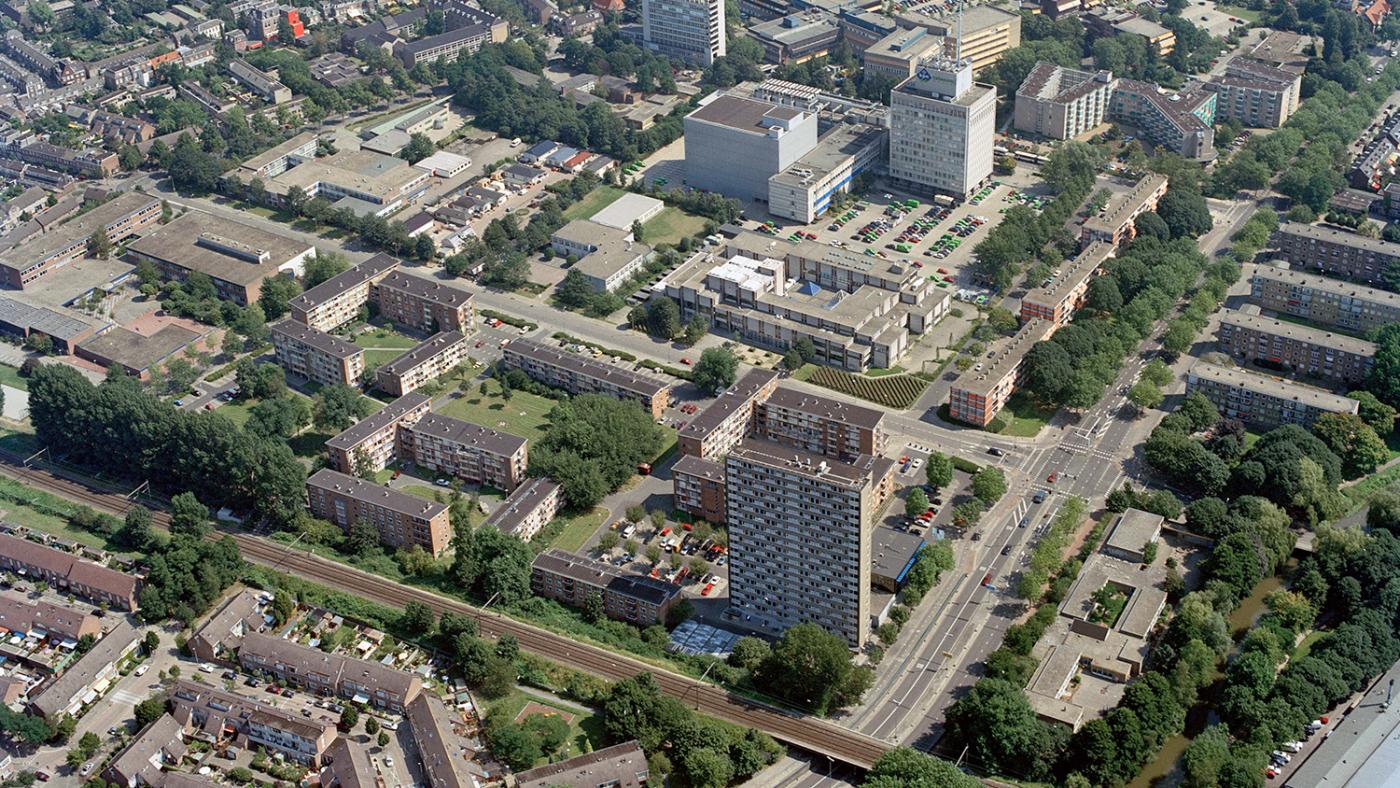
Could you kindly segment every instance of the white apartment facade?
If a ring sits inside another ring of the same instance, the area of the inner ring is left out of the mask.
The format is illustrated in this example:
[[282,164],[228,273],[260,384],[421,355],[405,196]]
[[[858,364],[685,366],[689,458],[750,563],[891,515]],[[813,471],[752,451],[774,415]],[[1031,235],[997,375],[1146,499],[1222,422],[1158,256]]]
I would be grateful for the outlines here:
[[972,61],[939,59],[921,65],[913,76],[898,85],[891,93],[891,124],[889,158],[889,177],[919,192],[937,192],[964,198],[992,176],[996,97],[995,86],[972,82]]

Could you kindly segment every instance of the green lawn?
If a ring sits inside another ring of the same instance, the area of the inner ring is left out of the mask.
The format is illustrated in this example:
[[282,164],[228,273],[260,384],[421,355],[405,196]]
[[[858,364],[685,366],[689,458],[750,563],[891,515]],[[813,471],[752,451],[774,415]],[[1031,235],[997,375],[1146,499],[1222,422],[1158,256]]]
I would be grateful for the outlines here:
[[1216,8],[1223,13],[1245,20],[1245,22],[1253,24],[1258,23],[1260,19],[1260,13],[1245,7],[1232,5],[1217,4]]
[[508,401],[501,399],[499,384],[493,380],[486,381],[488,395],[479,394],[479,388],[473,388],[466,394],[453,398],[438,410],[446,415],[536,441],[542,438],[548,422],[548,414],[556,404],[554,400],[517,390]]
[[[440,496],[443,501],[447,500],[450,495],[450,489],[425,484],[421,485],[415,484],[402,487],[401,491],[408,493],[427,500],[438,501]],[[494,509],[505,497],[498,492],[477,492],[478,497],[487,504],[488,508]],[[474,528],[486,519],[486,515],[482,514],[479,508],[475,508],[470,511],[469,520]],[[463,491],[464,497],[470,498],[470,493]],[[385,479],[389,478],[391,471],[386,471]]]
[[568,744],[556,755],[556,759],[572,757],[606,746],[604,725],[600,716],[562,705],[548,697],[524,691],[517,690],[511,694],[487,706],[487,714],[501,714],[512,720],[531,702],[546,706],[572,716]]
[[587,541],[603,522],[605,510],[596,508],[587,514],[569,517],[560,517],[555,522],[550,524],[551,528],[562,521],[563,525],[562,529],[548,545],[557,548],[570,552],[576,552],[581,549]]
[[660,244],[676,244],[683,238],[693,236],[703,231],[706,225],[706,218],[685,213],[674,207],[668,207],[643,225],[643,242],[654,247]]
[[405,351],[401,349],[367,349],[365,352],[365,364],[368,369],[375,369],[393,360],[403,354]]
[[609,185],[603,184],[564,211],[565,220],[587,219],[619,198],[626,193],[623,189]]
[[244,426],[250,418],[252,405],[256,403],[250,401],[246,402],[233,402],[225,403],[216,408],[213,412],[224,416],[232,421],[240,427]]
[[1365,505],[1375,493],[1390,486],[1400,480],[1400,464],[1396,464],[1384,470],[1364,478],[1352,485],[1342,488],[1341,492],[1351,505],[1349,511],[1354,511]]
[[402,491],[423,498],[427,500],[436,501],[441,494],[445,500],[449,489],[426,485],[407,485],[399,488]]
[[115,545],[100,535],[74,527],[65,518],[37,511],[26,506],[5,501],[0,507],[4,509],[4,521],[20,524],[35,530],[51,534],[92,547],[121,553],[125,555],[134,555],[130,552],[118,549]]
[[1042,408],[1027,396],[1018,393],[1012,396],[1002,413],[1008,418],[1008,425],[1000,434],[1018,437],[1034,437],[1055,414],[1056,410]]
[[353,340],[354,344],[367,349],[396,349],[402,351],[416,346],[421,341],[400,333],[381,327],[376,327],[364,332],[356,334]]
[[14,367],[6,365],[0,365],[0,384],[8,385],[16,389],[27,390],[27,380],[19,376],[19,370]]
[[307,458],[313,458],[325,454],[325,442],[335,435],[331,433],[325,433],[312,430],[297,435],[288,440],[288,444],[296,456]]

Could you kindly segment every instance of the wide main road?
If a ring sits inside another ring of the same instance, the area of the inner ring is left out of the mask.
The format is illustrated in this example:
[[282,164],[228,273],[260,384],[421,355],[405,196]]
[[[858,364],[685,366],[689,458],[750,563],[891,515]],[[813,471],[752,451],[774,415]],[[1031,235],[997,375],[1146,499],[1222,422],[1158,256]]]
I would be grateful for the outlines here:
[[[483,636],[497,638],[508,633],[515,636],[523,649],[582,672],[616,681],[649,671],[663,691],[698,710],[738,725],[756,728],[789,745],[861,768],[869,768],[891,745],[815,718],[790,713],[641,661],[553,633],[462,602],[407,586],[249,534],[231,533],[246,560],[399,609],[412,600],[426,604],[438,614],[449,611],[474,617]],[[0,454],[0,474],[98,510],[121,515],[131,503],[123,496],[98,490],[62,472],[24,467],[18,459]],[[168,528],[170,518],[162,512],[153,512],[156,525]]]

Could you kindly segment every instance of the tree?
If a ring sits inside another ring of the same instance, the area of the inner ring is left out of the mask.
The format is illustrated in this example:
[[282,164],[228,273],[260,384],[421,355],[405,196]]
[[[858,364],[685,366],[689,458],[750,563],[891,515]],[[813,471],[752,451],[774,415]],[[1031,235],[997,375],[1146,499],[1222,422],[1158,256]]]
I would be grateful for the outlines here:
[[130,549],[143,552],[147,550],[153,540],[152,519],[150,511],[140,504],[133,504],[125,513],[122,528],[118,531],[117,538],[118,542]]
[[596,291],[586,275],[579,268],[570,268],[555,290],[554,297],[563,306],[573,309],[581,309],[591,304],[597,295]]
[[421,133],[412,134],[409,142],[398,155],[412,165],[433,154],[436,150],[436,146],[430,138]]
[[1355,400],[1360,404],[1358,414],[1380,437],[1384,438],[1393,432],[1397,415],[1396,409],[1382,402],[1371,392],[1363,390],[1349,392],[1348,398]]
[[143,638],[142,645],[144,654],[148,656],[154,654],[160,643],[160,639],[158,633],[153,630],[149,630]]
[[137,729],[143,729],[165,713],[165,702],[163,698],[157,695],[146,699],[136,704],[133,711]]
[[680,315],[679,307],[675,301],[667,297],[657,297],[649,301],[646,306],[647,324],[649,333],[662,339],[669,340],[674,338],[681,330]]
[[305,262],[303,273],[303,286],[309,289],[330,279],[349,269],[350,265],[349,261],[341,254],[317,249],[315,255]]
[[771,649],[768,642],[756,637],[745,636],[738,639],[733,646],[728,661],[730,665],[749,671],[754,671],[771,655]]
[[594,624],[598,624],[605,620],[606,616],[604,605],[601,595],[595,592],[587,595],[583,601],[582,610],[584,619],[590,623]]
[[980,781],[960,771],[957,767],[945,760],[907,747],[899,747],[884,754],[875,763],[862,784],[866,788],[978,788]]
[[342,710],[340,718],[340,726],[342,730],[348,732],[354,729],[359,721],[359,711],[353,704],[345,704]]
[[405,632],[411,632],[420,637],[430,637],[434,631],[435,623],[435,617],[432,611],[426,604],[416,601],[411,601],[406,604],[400,620],[400,624]]
[[1213,225],[1213,220],[1203,197],[1199,192],[1174,186],[1160,200],[1156,210],[1157,215],[1161,218],[1169,230],[1172,238],[1190,237],[1195,238],[1210,230]]
[[297,604],[295,598],[284,589],[279,589],[275,592],[272,604],[272,610],[274,618],[278,625],[285,624],[297,610]]
[[652,461],[661,448],[661,436],[659,428],[639,405],[600,395],[587,394],[574,397],[555,406],[550,415],[550,425],[531,457],[531,474],[548,476],[561,484],[566,498],[572,506],[583,508],[592,506],[634,474],[639,463]]
[[243,427],[251,433],[265,438],[280,439],[287,439],[297,434],[311,422],[311,407],[304,398],[293,394],[284,395],[262,400],[255,404],[249,411],[249,418]]
[[1198,332],[1195,326],[1188,322],[1181,320],[1176,320],[1171,323],[1163,336],[1162,343],[1164,349],[1171,353],[1178,355],[1186,353],[1193,343]]
[[1385,443],[1377,434],[1359,415],[1348,413],[1328,413],[1316,418],[1311,431],[1341,459],[1344,472],[1348,477],[1354,478],[1371,472],[1389,458],[1389,450]]
[[1026,388],[1033,396],[1047,403],[1060,404],[1062,394],[1073,375],[1074,369],[1072,361],[1067,351],[1058,343],[1050,341],[1042,341],[1033,345],[1027,353],[1024,360],[1026,379]]
[[726,347],[713,347],[703,351],[692,372],[692,381],[703,391],[710,395],[714,395],[732,385],[737,378],[738,358]]
[[88,244],[88,252],[90,256],[100,259],[106,259],[110,254],[113,248],[112,242],[105,228],[100,227],[89,237]]
[[1038,719],[1020,687],[999,679],[983,679],[974,684],[970,692],[948,708],[946,713],[947,733],[951,740],[967,748],[968,757],[984,768],[1004,773],[1035,775],[1044,771],[1043,759],[1049,755],[1050,737],[1045,724]]
[[317,429],[338,433],[348,428],[356,421],[369,415],[371,408],[371,402],[352,387],[344,384],[335,384],[322,387],[317,393],[312,406],[312,421]]
[[1164,394],[1155,384],[1147,380],[1140,380],[1129,390],[1128,397],[1129,401],[1139,409],[1144,410],[1155,408],[1161,405],[1164,399]]
[[906,500],[906,516],[913,518],[917,517],[929,508],[929,499],[922,489],[914,488],[909,493]]
[[686,345],[692,346],[705,336],[709,329],[709,324],[705,317],[697,311],[687,323],[684,332],[683,340]]
[[290,300],[301,292],[301,288],[297,281],[290,276],[279,275],[269,277],[262,282],[258,303],[267,320],[275,320],[288,313]]
[[871,683],[873,675],[869,668],[854,666],[845,640],[813,623],[803,623],[789,628],[759,668],[756,680],[758,686],[780,698],[822,714],[857,702]]
[[699,747],[691,750],[685,754],[683,764],[691,785],[697,788],[723,788],[728,785],[733,775],[733,765],[728,757],[709,747]]
[[210,515],[209,509],[205,506],[189,491],[174,496],[171,500],[171,508],[170,531],[172,535],[202,539],[213,531],[209,523]]
[[1005,494],[1008,488],[1004,473],[998,468],[994,466],[985,466],[972,477],[971,486],[974,496],[988,506],[993,505]]
[[350,525],[346,540],[347,550],[353,555],[364,555],[372,553],[379,549],[379,533],[374,524],[362,519],[356,521]]
[[926,462],[926,481],[935,493],[951,484],[953,480],[953,464],[951,458],[937,451],[930,453]]

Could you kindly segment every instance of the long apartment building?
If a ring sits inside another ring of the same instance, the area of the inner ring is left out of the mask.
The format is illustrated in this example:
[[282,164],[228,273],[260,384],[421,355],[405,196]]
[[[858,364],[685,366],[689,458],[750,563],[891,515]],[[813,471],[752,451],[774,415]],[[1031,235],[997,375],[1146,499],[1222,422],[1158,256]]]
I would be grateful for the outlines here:
[[1117,83],[1111,72],[1104,70],[1093,72],[1067,68],[1051,62],[1038,62],[1016,91],[1014,111],[1014,125],[1017,130],[1056,139],[1070,139],[1090,131],[1103,123],[1108,112],[1113,91]]
[[1291,264],[1296,269],[1340,276],[1373,284],[1381,282],[1388,269],[1400,262],[1400,244],[1369,238],[1350,232],[1319,226],[1294,222],[1283,222],[1275,232],[1271,241],[1276,248],[1276,256]]
[[445,374],[467,358],[467,352],[470,346],[466,337],[461,331],[452,330],[437,333],[379,368],[376,373],[376,385],[384,392],[397,397],[407,394]]
[[603,603],[605,613],[611,618],[644,627],[665,623],[667,614],[680,596],[679,586],[643,575],[623,571],[611,564],[575,555],[553,547],[539,554],[532,563],[531,586],[533,593],[573,607],[583,607],[589,598],[596,594]]
[[527,440],[522,438],[440,414],[430,413],[409,424],[404,424],[401,445],[404,452],[416,465],[472,483],[487,485],[511,492],[524,481],[528,458]]
[[1085,221],[1081,233],[1081,243],[1087,246],[1095,242],[1106,242],[1116,246],[1133,239],[1136,233],[1135,219],[1144,213],[1154,210],[1169,188],[1168,176],[1158,173],[1148,173],[1126,193],[1115,196],[1101,212]]
[[1262,308],[1367,335],[1379,327],[1400,321],[1400,295],[1327,277],[1271,266],[1258,266],[1251,278],[1250,300]]
[[307,380],[326,385],[344,384],[354,386],[359,384],[365,371],[365,356],[363,348],[327,333],[315,330],[288,318],[271,325],[270,332],[277,362],[285,371]]
[[1214,158],[1213,140],[1217,95],[1194,82],[1176,93],[1168,93],[1154,83],[1128,79],[1120,79],[1112,95],[1109,114],[1110,118],[1136,127],[1152,142],[1187,158],[1203,160]]
[[12,633],[25,634],[41,632],[60,642],[68,642],[71,646],[85,636],[101,637],[101,620],[94,615],[75,608],[42,601],[31,603],[9,597],[0,597],[0,627]]
[[707,522],[718,524],[724,523],[727,516],[726,508],[725,469],[722,456],[717,459],[703,459],[697,455],[684,454],[672,465],[673,503],[675,507]]
[[469,726],[462,712],[447,706],[436,694],[426,693],[420,694],[406,706],[405,715],[426,783],[433,788],[474,788],[487,782],[489,778],[485,771],[473,761],[478,749],[472,738],[475,726]]
[[778,632],[802,622],[813,622],[844,638],[852,648],[860,648],[867,640],[872,613],[870,584],[872,525],[876,510],[876,489],[892,462],[863,455],[853,465],[766,441],[744,440],[725,459],[726,520],[729,537],[730,604],[768,630]]
[[392,548],[408,548],[416,545],[436,556],[449,546],[452,534],[447,505],[326,468],[318,471],[307,479],[308,508],[314,516],[332,522],[347,532],[357,523],[366,522],[375,526],[381,543]]
[[274,707],[258,699],[212,687],[206,683],[183,679],[177,680],[167,695],[171,715],[186,728],[196,731],[196,738],[221,743],[226,742],[259,747],[300,764],[317,767],[338,735],[335,723],[329,720],[304,718],[289,711]]
[[1311,327],[1283,321],[1242,310],[1226,309],[1221,312],[1218,330],[1219,349],[1242,361],[1260,363],[1285,369],[1305,376],[1340,380],[1353,384],[1364,381],[1373,366],[1376,346],[1371,342]]
[[78,557],[70,553],[44,546],[31,541],[7,534],[0,534],[0,571],[14,572],[47,583],[60,591],[83,597],[95,603],[122,610],[134,611],[137,607],[138,580],[133,576]]
[[1253,127],[1278,128],[1297,110],[1300,100],[1302,75],[1253,58],[1235,57],[1228,61],[1223,72],[1205,82],[1205,89],[1218,94],[1216,109],[1218,115],[1239,120],[1243,125]]
[[655,418],[660,418],[670,403],[671,385],[661,380],[529,339],[514,339],[504,347],[503,360],[507,365],[518,368],[535,380],[576,395],[592,393],[603,394],[638,403]]
[[1085,302],[1090,284],[1108,259],[1112,257],[1117,247],[1110,242],[1094,241],[1072,260],[1062,265],[1060,274],[1053,277],[1051,282],[1029,290],[1021,299],[1020,317],[1022,321],[1038,318],[1048,321],[1058,328],[1070,322],[1076,312]]
[[239,650],[239,661],[244,670],[268,674],[289,685],[324,695],[333,695],[401,714],[407,705],[422,691],[422,683],[418,676],[371,662],[331,654],[279,638],[254,633],[247,636]]
[[526,481],[514,490],[481,525],[495,528],[503,533],[515,536],[523,541],[528,541],[557,516],[563,505],[562,486],[547,477],[535,477]]
[[424,333],[447,331],[469,332],[474,318],[473,296],[470,292],[449,284],[409,274],[400,270],[393,270],[373,284],[373,293],[378,305],[380,317],[397,325],[406,326]]
[[786,387],[778,387],[756,408],[755,435],[786,446],[849,463],[862,455],[882,455],[886,447],[888,436],[882,425],[885,414],[881,411]]
[[988,426],[1010,399],[1022,381],[1024,357],[1034,344],[1049,338],[1058,326],[1043,318],[1033,318],[1023,322],[1019,330],[990,362],[981,362],[962,373],[952,385],[949,396],[949,412],[952,419],[984,428]]
[[380,253],[294,297],[289,303],[290,316],[298,322],[320,331],[329,332],[358,318],[361,310],[370,300],[373,287],[378,281],[399,268],[400,261],[396,258]]
[[642,0],[642,38],[646,49],[704,68],[726,54],[726,34],[725,3],[721,0]]
[[329,466],[346,474],[355,474],[359,463],[373,471],[382,470],[400,454],[400,428],[415,422],[430,412],[432,399],[416,392],[401,397],[328,440],[325,445],[329,456]]
[[756,407],[771,396],[776,389],[779,377],[773,370],[751,369],[717,397],[713,403],[687,423],[678,435],[678,448],[681,454],[703,459],[721,456],[746,436],[753,426]]
[[1194,365],[1188,373],[1187,392],[1198,392],[1214,404],[1223,416],[1263,427],[1291,424],[1310,426],[1318,416],[1328,413],[1357,413],[1359,406],[1357,401],[1319,389],[1246,370],[1201,362]]
[[97,231],[103,231],[114,244],[158,223],[161,215],[160,201],[147,195],[133,192],[123,192],[114,198],[35,237],[26,237],[22,241],[8,244],[0,238],[0,285],[15,289],[24,289],[53,270],[86,256],[90,239]]

